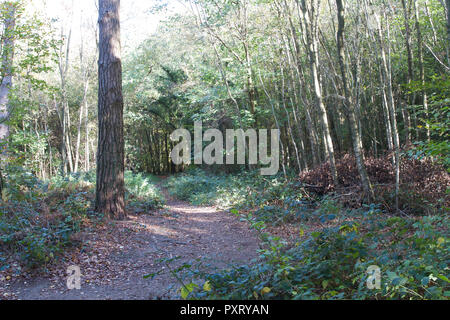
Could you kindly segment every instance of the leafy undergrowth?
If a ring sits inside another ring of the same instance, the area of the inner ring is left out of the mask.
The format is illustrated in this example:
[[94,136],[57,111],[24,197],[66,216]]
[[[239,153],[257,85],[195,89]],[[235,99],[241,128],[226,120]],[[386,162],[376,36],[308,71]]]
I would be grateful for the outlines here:
[[[384,204],[351,206],[342,200],[340,193],[322,195],[312,192],[295,178],[287,179],[280,177],[261,177],[258,172],[243,173],[231,176],[215,176],[200,170],[192,170],[184,174],[171,178],[168,183],[169,191],[174,195],[193,202],[206,203],[231,208],[231,212],[239,216],[260,233],[262,243],[260,259],[249,265],[238,266],[212,273],[190,264],[176,270],[176,279],[182,279],[181,294],[183,298],[198,299],[447,299],[450,295],[449,276],[449,225],[448,208],[439,197],[428,201],[428,210],[420,212],[418,207],[414,215],[398,217],[388,212]],[[381,270],[380,289],[369,289],[367,285],[369,275],[367,271],[370,266],[375,266]],[[296,236],[288,241],[281,230],[287,228],[295,230]],[[408,205],[412,206],[418,199],[411,195]]]
[[127,201],[127,208],[137,214],[144,214],[149,213],[163,206],[164,202],[164,197],[156,186],[156,184],[160,181],[158,177],[150,175],[146,175],[141,173],[132,173],[130,170],[125,173],[125,180],[126,192],[125,196]]
[[230,175],[218,175],[212,174],[200,169],[191,169],[184,173],[169,178],[166,183],[170,194],[182,200],[188,201],[195,205],[215,205],[220,208],[224,209],[228,209],[232,207],[247,210],[257,207],[263,207],[268,204],[281,201],[288,203],[294,203],[298,198],[298,189],[294,186],[299,183],[286,181],[282,175],[270,176],[261,176],[258,170],[247,172],[245,171],[238,174]]
[[[291,246],[279,238],[264,232],[265,224],[257,221],[251,214],[241,216],[262,234],[263,247],[260,251],[260,259],[251,265],[238,266],[212,274],[190,269],[184,276],[195,280],[183,288],[184,296],[193,299],[448,299],[450,295],[449,274],[449,260],[448,217],[444,216],[424,217],[413,219],[386,216],[382,211],[373,207],[341,213],[338,217],[330,216],[327,225]],[[380,288],[369,288],[366,282],[373,283],[368,271],[371,266],[380,269]],[[203,285],[197,283],[204,281]]]
[[[12,264],[19,265],[17,272],[22,268],[27,269],[44,269],[49,265],[58,261],[66,249],[82,245],[82,233],[92,232],[105,222],[105,217],[95,212],[93,207],[95,199],[95,173],[86,173],[74,174],[64,177],[59,176],[47,181],[42,181],[19,167],[9,167],[4,174],[5,184],[2,194],[3,200],[0,206],[0,271],[10,268]],[[155,185],[156,179],[127,171],[125,178],[127,207],[128,211],[132,210],[136,213],[146,213],[162,206],[163,199]]]

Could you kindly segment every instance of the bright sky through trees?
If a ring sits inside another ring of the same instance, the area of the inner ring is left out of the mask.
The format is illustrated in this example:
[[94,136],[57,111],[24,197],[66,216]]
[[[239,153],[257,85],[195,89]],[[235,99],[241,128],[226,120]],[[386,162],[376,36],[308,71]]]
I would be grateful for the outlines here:
[[[122,45],[125,52],[131,50],[155,31],[159,22],[169,15],[177,12],[181,12],[183,7],[177,0],[121,0],[121,7]],[[81,30],[86,31],[93,28],[97,22],[98,13],[97,6],[98,8],[97,0],[32,0],[29,5],[39,12],[44,13],[50,18],[59,20],[68,29],[72,19],[72,39],[74,43],[78,43]],[[71,18],[71,13],[73,7],[73,18]],[[164,8],[159,10],[155,8],[161,8],[164,4]]]

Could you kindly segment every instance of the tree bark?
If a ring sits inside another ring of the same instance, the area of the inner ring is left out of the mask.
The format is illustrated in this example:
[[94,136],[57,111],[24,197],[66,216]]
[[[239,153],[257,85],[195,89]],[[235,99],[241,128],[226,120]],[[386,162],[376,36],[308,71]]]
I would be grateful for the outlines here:
[[[407,57],[407,63],[408,67],[407,80],[408,86],[413,80],[413,59],[411,47],[411,33],[410,22],[409,22],[411,10],[410,7],[410,2],[408,6],[407,5],[406,0],[402,0],[402,4],[404,16],[405,34],[405,41]],[[411,140],[411,121],[409,112],[406,108],[402,108],[402,112],[406,128],[405,133],[405,139],[408,144]],[[412,106],[414,98],[412,94],[408,94],[408,103]]]
[[126,217],[124,198],[124,152],[123,119],[122,71],[121,58],[120,25],[119,11],[120,7],[120,0],[99,0],[99,51],[98,74],[99,81],[98,96],[98,140],[97,163],[96,204],[96,211],[107,214],[114,219],[121,220]]
[[[397,212],[399,208],[399,203],[398,199],[399,195],[400,177],[400,144],[397,126],[396,113],[392,85],[392,77],[390,59],[389,43],[388,46],[388,52],[386,52],[383,36],[384,32],[382,26],[381,18],[378,18],[378,26],[377,35],[379,43],[381,62],[381,72],[384,85],[383,86],[383,91],[387,92],[387,105],[393,137],[394,149],[395,182],[395,204]],[[389,27],[387,31],[387,44],[390,40]]]
[[303,31],[305,31],[306,37],[307,50],[309,58],[312,84],[316,104],[322,125],[325,148],[325,152],[330,163],[331,175],[335,186],[339,185],[335,161],[334,148],[331,136],[326,107],[323,101],[322,88],[320,83],[318,65],[319,67],[318,48],[318,12],[320,8],[316,7],[318,3],[315,0],[307,5],[305,0],[301,0],[301,3],[297,2],[300,7],[301,19],[304,24]]
[[83,114],[84,108],[87,108],[87,95],[89,88],[89,79],[85,79],[84,89],[82,103],[80,104],[79,115],[79,119],[77,129],[77,137],[75,153],[75,161],[74,172],[78,172],[79,163],[80,159],[80,152],[81,136],[81,132],[83,120]]
[[[62,158],[61,165],[61,171],[64,176],[67,172],[67,167],[69,164],[69,171],[72,172],[73,170],[73,166],[70,136],[70,119],[69,108],[67,99],[66,84],[66,78],[69,66],[70,45],[71,43],[72,27],[70,26],[65,50],[63,50],[64,43],[62,41],[59,50],[59,59],[58,63],[61,86],[61,96],[62,100],[61,107],[61,119],[62,137],[61,154]],[[61,27],[61,38],[65,38],[64,31]],[[65,56],[65,61],[62,60]]]
[[344,39],[345,20],[344,15],[345,10],[342,0],[336,0],[338,21],[337,41],[338,57],[342,81],[343,85],[346,104],[347,106],[346,111],[348,115],[353,146],[357,166],[364,192],[372,200],[374,196],[372,188],[364,163],[364,155],[361,147],[362,143],[358,125],[357,117],[355,112],[354,103],[350,96],[350,92],[348,87],[345,64]]
[[87,173],[90,169],[90,157],[89,138],[89,107],[87,99],[85,101],[85,120],[84,118],[85,126],[85,170]]
[[[297,79],[299,84],[299,93],[298,95],[302,101],[305,111],[307,130],[311,133],[308,135],[310,144],[312,159],[312,166],[315,167],[319,164],[319,158],[317,150],[317,143],[316,134],[314,126],[312,122],[309,106],[304,100],[305,83],[304,79],[302,66],[300,56],[301,58],[300,46],[294,25],[292,19],[290,11],[288,11],[288,5],[286,1],[283,2],[285,6],[289,23],[291,39],[295,50],[292,50],[292,54],[295,59],[295,70],[297,75]],[[298,102],[296,106],[298,110]],[[305,170],[307,167],[305,165]]]
[[423,42],[421,28],[419,20],[419,10],[417,0],[413,0],[415,8],[415,23],[417,35],[417,44],[419,68],[419,75],[422,86],[422,100],[425,113],[426,122],[425,126],[426,128],[426,132],[427,140],[430,141],[431,137],[430,129],[428,121],[428,99],[426,91],[424,87],[425,85],[425,73],[423,57]]
[[88,100],[89,82],[90,73],[88,69],[89,65],[85,63],[84,48],[84,38],[81,34],[80,57],[80,68],[82,75],[84,87],[82,101],[80,105],[79,114],[79,118],[77,130],[77,137],[75,155],[75,166],[74,171],[78,172],[79,165],[80,159],[81,135],[83,120],[84,116],[84,123],[86,127],[85,152],[85,170],[87,173],[88,169],[89,156],[88,139]]
[[450,0],[446,0],[446,4],[447,22],[447,44],[446,48],[447,52],[447,62],[449,66],[450,64]]
[[0,140],[1,154],[5,155],[7,148],[7,142],[9,135],[9,125],[5,122],[9,119],[10,113],[10,101],[9,97],[11,88],[12,86],[14,50],[14,37],[16,20],[15,20],[17,5],[15,2],[6,2],[5,4],[7,14],[7,18],[5,19],[4,26],[2,58],[2,68],[1,72],[3,77],[0,87]]

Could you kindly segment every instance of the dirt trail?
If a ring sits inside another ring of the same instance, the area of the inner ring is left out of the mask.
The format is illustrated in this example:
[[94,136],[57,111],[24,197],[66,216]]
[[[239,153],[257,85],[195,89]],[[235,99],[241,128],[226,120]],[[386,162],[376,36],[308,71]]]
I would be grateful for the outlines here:
[[[173,277],[166,272],[152,279],[144,279],[143,275],[156,272],[164,268],[164,264],[157,263],[157,259],[181,256],[181,259],[174,262],[175,266],[201,257],[213,267],[223,268],[232,263],[248,263],[257,256],[258,240],[255,234],[248,229],[247,225],[229,213],[217,210],[213,207],[194,206],[169,197],[166,190],[162,190],[167,200],[165,208],[150,214],[133,215],[126,221],[107,226],[104,231],[87,235],[83,249],[47,275],[36,278],[22,278],[12,279],[7,285],[6,295],[11,299],[133,299],[167,299],[180,298],[176,291],[179,286]],[[79,265],[82,273],[80,290],[68,290],[66,286],[66,270],[69,265]]]

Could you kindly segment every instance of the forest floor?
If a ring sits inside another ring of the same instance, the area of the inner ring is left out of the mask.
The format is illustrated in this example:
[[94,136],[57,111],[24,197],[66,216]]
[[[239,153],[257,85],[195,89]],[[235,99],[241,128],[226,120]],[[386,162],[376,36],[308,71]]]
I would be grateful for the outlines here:
[[[208,269],[223,268],[233,263],[247,264],[256,257],[259,244],[258,236],[235,216],[212,206],[196,206],[170,197],[166,189],[161,188],[166,200],[165,208],[146,214],[130,215],[127,221],[119,222],[109,222],[93,231],[82,236],[83,244],[80,248],[66,253],[64,263],[54,266],[49,266],[45,274],[23,274],[1,279],[0,294],[7,299],[55,299],[59,300],[70,299],[175,299],[180,297],[178,290],[181,286],[170,273],[164,259],[180,258],[169,264],[171,269],[198,259],[209,265]],[[66,284],[67,268],[72,265],[79,266],[81,271],[81,289],[68,290]],[[161,270],[165,271],[151,279],[144,279],[144,275],[155,273]]]

